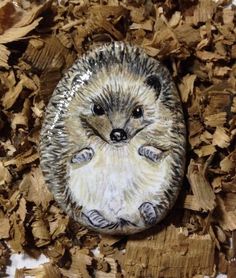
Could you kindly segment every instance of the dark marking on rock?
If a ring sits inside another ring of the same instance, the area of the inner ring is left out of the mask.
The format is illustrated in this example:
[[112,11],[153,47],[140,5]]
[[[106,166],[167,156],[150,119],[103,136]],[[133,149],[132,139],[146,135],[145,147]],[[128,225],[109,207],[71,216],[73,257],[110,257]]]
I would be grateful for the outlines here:
[[156,92],[157,98],[161,92],[162,86],[161,87],[161,82],[158,76],[154,75],[149,75],[151,76],[148,76],[146,80],[145,79],[145,83],[150,87],[153,88]]

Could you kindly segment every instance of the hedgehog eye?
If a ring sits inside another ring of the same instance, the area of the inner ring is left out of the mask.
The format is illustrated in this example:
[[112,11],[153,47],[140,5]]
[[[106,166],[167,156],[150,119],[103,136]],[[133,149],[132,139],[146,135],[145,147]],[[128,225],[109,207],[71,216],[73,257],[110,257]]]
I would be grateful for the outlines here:
[[158,94],[158,96],[161,90],[161,83],[159,79],[156,75],[151,75],[149,76],[148,76],[145,82],[147,85],[155,89]]
[[103,108],[99,105],[98,104],[94,104],[92,109],[94,114],[100,116],[105,114],[105,112]]
[[135,108],[134,109],[132,112],[132,116],[135,118],[139,118],[143,116],[143,111],[142,107],[138,106]]

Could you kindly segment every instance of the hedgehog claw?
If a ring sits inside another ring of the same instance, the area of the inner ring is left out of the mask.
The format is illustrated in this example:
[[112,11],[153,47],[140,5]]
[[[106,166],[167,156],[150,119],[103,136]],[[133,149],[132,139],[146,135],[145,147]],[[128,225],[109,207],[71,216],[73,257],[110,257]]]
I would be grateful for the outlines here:
[[139,155],[143,156],[149,159],[154,162],[156,162],[162,157],[163,151],[152,146],[141,146],[138,151]]
[[152,203],[148,202],[144,202],[139,208],[140,213],[143,218],[145,223],[150,226],[152,226],[156,224],[157,222],[157,216],[155,208]]
[[78,164],[81,164],[89,161],[93,158],[94,154],[94,152],[92,148],[87,148],[83,149],[77,153],[73,155],[73,157],[71,159],[71,163],[76,164],[74,163]]
[[101,228],[105,228],[112,224],[112,223],[107,220],[96,210],[92,210],[90,211],[85,215],[84,213],[84,215],[94,227]]

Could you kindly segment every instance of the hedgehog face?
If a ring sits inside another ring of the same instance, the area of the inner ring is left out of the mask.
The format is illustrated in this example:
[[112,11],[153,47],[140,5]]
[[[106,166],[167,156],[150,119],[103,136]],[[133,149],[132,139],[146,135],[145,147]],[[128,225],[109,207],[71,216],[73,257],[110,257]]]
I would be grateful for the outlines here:
[[[113,146],[120,147],[126,144],[142,130],[154,122],[157,114],[157,95],[155,90],[143,80],[140,79],[132,80],[126,77],[124,73],[120,73],[120,77],[116,71],[116,74],[108,74],[106,79],[103,78],[103,83],[99,82],[97,78],[94,83],[84,88],[83,92],[76,97],[73,105],[70,122],[72,122],[67,126],[75,126],[74,120],[79,118],[82,127],[88,137],[96,137]],[[122,78],[122,82],[118,82]]]
[[[81,122],[83,122],[83,127],[88,130],[88,134],[100,137],[101,139],[110,144],[112,144],[118,147],[129,142],[138,132],[142,130],[148,125],[152,122],[152,117],[150,117],[150,107],[146,109],[146,107],[140,103],[137,105],[133,105],[127,109],[123,109],[121,110],[113,108],[108,110],[104,109],[101,104],[94,103],[91,108],[92,114],[90,117],[85,118],[81,115]],[[154,112],[154,106],[153,109]]]

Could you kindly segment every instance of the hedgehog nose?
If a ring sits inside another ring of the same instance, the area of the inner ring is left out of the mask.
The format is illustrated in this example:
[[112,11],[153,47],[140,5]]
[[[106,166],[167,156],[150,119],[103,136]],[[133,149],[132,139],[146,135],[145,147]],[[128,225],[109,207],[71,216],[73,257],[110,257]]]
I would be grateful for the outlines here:
[[110,137],[113,142],[118,142],[123,141],[127,139],[127,132],[126,134],[125,130],[121,129],[113,129],[111,133],[110,132]]

